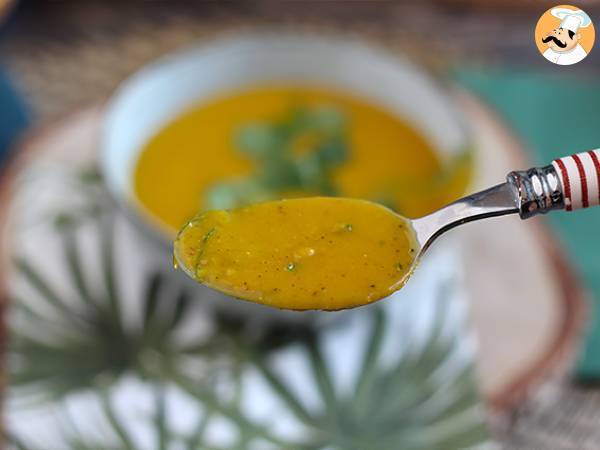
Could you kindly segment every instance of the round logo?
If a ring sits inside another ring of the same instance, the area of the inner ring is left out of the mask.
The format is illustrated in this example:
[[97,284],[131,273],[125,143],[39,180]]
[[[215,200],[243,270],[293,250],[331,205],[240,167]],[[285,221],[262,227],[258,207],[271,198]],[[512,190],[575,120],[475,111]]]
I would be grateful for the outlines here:
[[555,64],[562,65],[571,65],[582,61],[592,49],[595,39],[595,31],[593,23],[587,13],[577,7],[569,5],[559,5],[547,10],[538,20],[535,31],[535,42],[538,49],[544,58]]

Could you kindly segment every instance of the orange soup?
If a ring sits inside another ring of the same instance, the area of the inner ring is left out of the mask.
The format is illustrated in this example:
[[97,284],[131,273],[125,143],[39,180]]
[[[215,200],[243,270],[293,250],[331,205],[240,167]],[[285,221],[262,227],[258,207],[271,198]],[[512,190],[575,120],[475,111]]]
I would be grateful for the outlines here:
[[215,97],[192,108],[168,124],[149,140],[142,152],[135,168],[135,194],[143,209],[173,235],[200,210],[237,208],[256,202],[287,198],[324,195],[361,198],[376,201],[392,208],[407,217],[416,217],[428,213],[459,196],[465,189],[469,176],[468,152],[450,161],[443,161],[421,134],[399,117],[362,99],[343,93],[314,87],[282,85],[278,87],[256,87]]
[[378,204],[362,200],[326,197],[312,197],[260,203],[227,211],[219,210],[204,212],[184,227],[175,242],[175,258],[184,270],[197,281],[231,296],[278,308],[297,310],[317,309],[324,310],[336,310],[364,305],[388,296],[403,286],[412,271],[414,261],[418,253],[418,243],[409,221]]

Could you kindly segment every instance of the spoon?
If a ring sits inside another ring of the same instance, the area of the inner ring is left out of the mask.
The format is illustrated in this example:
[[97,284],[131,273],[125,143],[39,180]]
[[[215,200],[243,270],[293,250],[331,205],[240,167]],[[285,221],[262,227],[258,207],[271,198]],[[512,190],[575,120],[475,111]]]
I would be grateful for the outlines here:
[[174,257],[177,265],[195,280],[234,297],[280,308],[300,310],[311,309],[335,310],[363,305],[383,298],[402,287],[416,268],[419,261],[438,237],[452,228],[472,221],[516,213],[523,219],[561,209],[571,211],[600,204],[600,149],[557,159],[547,166],[508,173],[505,182],[458,200],[428,215],[411,221],[380,205],[362,200],[317,197],[263,203],[232,211],[210,211],[199,216],[182,229],[174,245]]

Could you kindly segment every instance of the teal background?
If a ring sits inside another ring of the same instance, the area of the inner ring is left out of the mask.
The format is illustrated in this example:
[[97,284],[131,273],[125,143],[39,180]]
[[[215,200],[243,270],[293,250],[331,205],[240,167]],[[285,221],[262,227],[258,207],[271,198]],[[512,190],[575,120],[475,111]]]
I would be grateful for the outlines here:
[[[526,144],[535,163],[543,165],[558,157],[600,147],[600,80],[567,72],[563,74],[540,72],[515,68],[499,68],[495,69],[462,69],[453,72],[453,77],[462,85],[478,95],[495,108]],[[549,215],[548,219],[569,252],[571,258],[592,294],[592,303],[589,308],[587,328],[577,364],[575,375],[582,381],[600,380],[600,238],[600,207],[571,213],[561,212]]]
[[0,164],[9,152],[12,145],[17,138],[26,128],[29,123],[29,112],[21,96],[15,89],[12,82],[6,74],[0,64]]

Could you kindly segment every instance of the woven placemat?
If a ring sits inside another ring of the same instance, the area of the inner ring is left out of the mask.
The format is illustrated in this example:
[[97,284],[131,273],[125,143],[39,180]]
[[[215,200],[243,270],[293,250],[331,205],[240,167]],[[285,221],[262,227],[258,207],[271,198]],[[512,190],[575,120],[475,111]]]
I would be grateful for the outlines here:
[[[340,2],[233,2],[224,6],[219,2],[119,2],[119,8],[111,7],[110,2],[36,2],[23,4],[4,28],[0,41],[0,60],[5,61],[42,120],[59,117],[75,107],[84,106],[107,96],[124,77],[150,60],[173,49],[219,35],[225,35],[257,27],[283,27],[310,32],[341,32],[376,41],[392,50],[401,51],[431,67],[445,67],[446,63],[467,60],[472,64],[478,60],[495,62],[508,58],[514,63],[532,63],[544,68],[545,63],[530,45],[522,45],[531,40],[531,26],[539,15],[535,8],[522,10],[503,9],[502,17],[494,10],[474,8],[466,2]],[[510,33],[505,32],[509,23]]]
[[[0,44],[0,57],[28,100],[39,122],[51,121],[77,108],[106,99],[122,79],[149,61],[171,50],[193,43],[258,27],[284,26],[298,30],[327,33],[338,32],[361,36],[397,51],[407,53],[433,69],[463,58],[497,61],[508,54],[515,55],[516,60],[532,60],[522,45],[523,39],[529,39],[531,18],[536,15],[536,11],[512,15],[510,11],[501,17],[493,11],[456,10],[447,4],[400,5],[396,3],[374,2],[332,5],[328,2],[298,2],[279,4],[241,2],[225,7],[217,3],[144,2],[142,6],[125,4],[114,10],[102,3],[80,2],[86,4],[48,2],[52,7],[39,6],[22,8],[5,29]],[[498,438],[506,449],[594,450],[600,448],[600,427],[596,426],[600,412],[600,392],[574,386],[567,381],[570,357],[543,384],[498,430]],[[511,23],[511,33],[506,33],[506,23]]]

